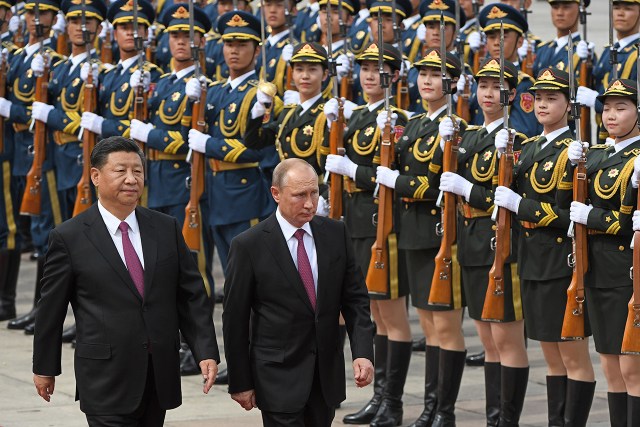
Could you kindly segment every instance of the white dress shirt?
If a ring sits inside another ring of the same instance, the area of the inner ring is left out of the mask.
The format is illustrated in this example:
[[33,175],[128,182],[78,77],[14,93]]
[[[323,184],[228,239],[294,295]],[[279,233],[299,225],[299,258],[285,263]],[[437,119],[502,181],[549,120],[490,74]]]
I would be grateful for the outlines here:
[[[298,228],[290,224],[282,215],[278,207],[276,211],[276,217],[297,270],[298,267],[297,253],[298,245],[298,240],[294,235]],[[317,295],[318,271],[316,247],[314,241],[310,225],[309,223],[305,223],[301,228],[305,231],[303,238],[306,253],[311,266],[315,289]]]
[[[126,264],[122,240],[122,235],[119,228],[121,221],[111,213],[98,200],[98,209],[107,228],[115,246],[126,268]],[[138,223],[134,210],[125,220],[129,226],[129,237],[144,270],[145,265],[142,248],[141,237]]]
[[623,150],[633,143],[639,140],[640,140],[640,136],[635,137],[631,138],[615,143],[614,148],[615,152],[610,155],[610,156]]
[[544,132],[542,135],[548,140],[542,144],[540,148],[541,151],[543,149],[552,142],[556,140],[559,136],[568,130],[569,130],[569,126],[566,126],[551,132],[550,133],[545,135]]
[[486,130],[488,134],[490,134],[501,125],[504,123],[504,117],[500,117],[500,118],[488,124],[485,123],[483,126]]
[[319,94],[310,99],[306,101],[301,103],[300,105],[302,108],[302,110],[301,115],[314,105],[317,100],[322,96],[322,93],[319,93]]

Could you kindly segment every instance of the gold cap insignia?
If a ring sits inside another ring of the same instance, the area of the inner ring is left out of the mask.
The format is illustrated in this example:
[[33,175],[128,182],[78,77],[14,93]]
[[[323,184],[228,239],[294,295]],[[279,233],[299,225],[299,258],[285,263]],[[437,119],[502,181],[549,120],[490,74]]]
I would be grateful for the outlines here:
[[378,44],[373,43],[362,53],[365,54],[370,53],[378,55],[379,53],[379,49],[377,45]]
[[297,54],[300,55],[315,54],[316,52],[309,44],[305,44],[300,50]]
[[[120,10],[125,11],[133,11],[133,0],[129,0],[129,1],[122,6],[121,6]],[[142,9],[142,8],[139,4],[138,6],[138,10],[141,11]]]
[[429,9],[434,10],[448,10],[449,8],[449,6],[441,0],[433,0],[431,4],[428,7]]
[[626,90],[625,86],[624,85],[620,80],[616,80],[610,87],[609,90]]
[[187,19],[189,18],[189,14],[188,10],[183,6],[180,6],[172,16],[172,18],[181,19]]
[[[82,0],[71,0],[71,3],[75,5],[80,5],[82,4]],[[85,3],[86,4],[90,4],[93,2],[90,0],[86,0]]]
[[497,60],[493,59],[487,63],[483,68],[488,69],[493,69],[500,70],[500,65]]
[[426,59],[429,60],[435,60],[440,61],[440,57],[441,58],[438,51],[434,50],[433,50],[427,55]]
[[547,69],[538,79],[538,80],[545,81],[551,81],[555,80],[555,78],[551,72],[551,71]]
[[491,10],[490,12],[487,16],[488,19],[501,19],[509,15],[505,12],[495,5]]
[[249,23],[244,20],[240,15],[234,15],[227,23],[228,26],[233,27],[244,27],[249,25]]

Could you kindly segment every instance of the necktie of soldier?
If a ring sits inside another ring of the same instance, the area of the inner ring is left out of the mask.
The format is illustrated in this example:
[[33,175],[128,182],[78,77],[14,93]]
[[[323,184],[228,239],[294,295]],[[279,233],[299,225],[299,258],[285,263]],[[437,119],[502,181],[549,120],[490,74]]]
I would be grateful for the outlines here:
[[124,221],[119,224],[119,230],[121,231],[123,248],[126,266],[133,281],[141,297],[144,298],[144,271],[142,265],[129,237],[129,225]]
[[316,310],[316,295],[312,271],[310,263],[304,245],[303,239],[305,232],[303,229],[298,229],[294,234],[294,235],[298,241],[297,252],[297,264],[299,273],[313,309]]

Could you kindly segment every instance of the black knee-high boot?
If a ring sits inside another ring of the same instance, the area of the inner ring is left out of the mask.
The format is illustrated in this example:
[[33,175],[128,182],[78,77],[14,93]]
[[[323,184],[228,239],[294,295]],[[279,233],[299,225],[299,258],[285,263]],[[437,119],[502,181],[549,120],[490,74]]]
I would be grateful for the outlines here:
[[611,392],[607,393],[608,399],[609,414],[611,427],[627,427],[628,403],[628,394],[625,392],[620,392],[614,393]]
[[565,427],[582,427],[586,426],[594,395],[596,382],[587,382],[568,379],[565,412],[564,418],[565,422]]
[[441,349],[440,353],[438,385],[438,402],[436,415],[432,426],[437,427],[449,427],[455,426],[455,405],[459,391],[463,372],[465,364],[466,351],[453,351]]
[[412,427],[427,427],[431,426],[435,417],[437,406],[437,398],[438,382],[439,366],[440,348],[438,347],[427,345],[425,351],[425,362],[424,403],[424,408],[418,419],[409,426]]
[[521,368],[517,368],[502,366],[501,371],[501,406],[499,427],[518,427],[521,413],[523,407],[528,383],[529,371],[529,367]]
[[12,319],[16,317],[16,311],[15,302],[17,281],[20,264],[20,251],[15,249],[10,250],[4,250],[0,251],[0,321]]
[[485,397],[486,403],[485,407],[486,411],[486,415],[487,427],[494,427],[498,425],[500,414],[501,368],[500,362],[485,362],[484,365],[485,389]]
[[40,283],[43,276],[44,268],[44,256],[42,256],[37,259],[37,264],[35,285],[33,306],[30,312],[11,321],[7,325],[8,329],[23,329],[28,326],[33,324],[35,321],[35,317],[37,310],[37,304],[40,298],[42,284]]
[[403,405],[402,398],[411,356],[412,348],[412,342],[401,342],[388,340],[388,349],[386,379],[386,384],[383,393],[382,402],[375,416],[369,425],[372,427],[394,427],[402,424],[403,412]]
[[547,376],[546,378],[548,413],[548,427],[560,427],[564,426],[564,418],[566,398],[567,380],[567,376]]
[[627,426],[636,426],[640,425],[640,397],[628,395],[627,406]]

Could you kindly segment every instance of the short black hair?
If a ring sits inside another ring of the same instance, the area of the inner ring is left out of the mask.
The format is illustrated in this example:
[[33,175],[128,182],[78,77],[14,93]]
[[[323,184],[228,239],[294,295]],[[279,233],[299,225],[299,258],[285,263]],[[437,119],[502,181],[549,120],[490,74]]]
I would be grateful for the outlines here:
[[136,143],[131,139],[120,136],[113,136],[101,140],[97,143],[92,151],[90,161],[93,168],[101,169],[107,162],[108,154],[115,152],[132,152],[138,154],[144,167],[146,162],[145,155]]

